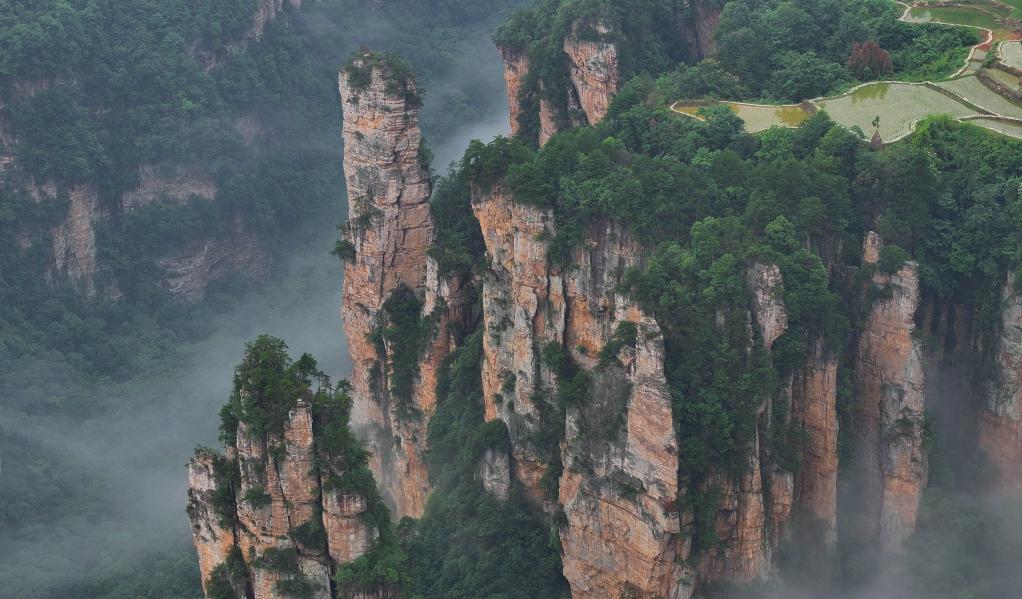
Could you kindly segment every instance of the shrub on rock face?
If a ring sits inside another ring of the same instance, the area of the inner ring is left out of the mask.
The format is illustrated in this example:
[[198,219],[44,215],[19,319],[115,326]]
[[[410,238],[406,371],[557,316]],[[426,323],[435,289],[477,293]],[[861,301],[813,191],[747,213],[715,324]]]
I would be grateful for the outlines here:
[[890,75],[893,71],[893,65],[890,54],[875,42],[855,43],[847,63],[848,68],[861,80],[868,80],[877,79],[883,76]]

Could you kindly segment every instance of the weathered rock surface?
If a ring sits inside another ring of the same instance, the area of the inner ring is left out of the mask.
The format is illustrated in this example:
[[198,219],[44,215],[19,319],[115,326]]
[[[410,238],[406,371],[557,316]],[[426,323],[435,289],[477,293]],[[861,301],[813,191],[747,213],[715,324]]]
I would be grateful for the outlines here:
[[512,135],[517,135],[520,129],[519,119],[522,114],[523,110],[520,98],[525,79],[529,69],[528,59],[525,51],[521,49],[501,46],[499,49],[504,67],[503,74],[506,86],[509,108],[510,128]]
[[502,449],[488,448],[480,459],[475,474],[476,479],[481,481],[485,490],[501,500],[507,499],[510,493],[511,481],[510,462],[508,453]]
[[198,556],[202,584],[205,592],[207,582],[215,567],[225,562],[237,542],[233,524],[225,526],[216,510],[214,496],[219,488],[228,484],[217,471],[217,461],[225,459],[211,451],[200,450],[188,463],[188,498],[187,511],[192,530],[193,540]]
[[216,196],[217,190],[215,183],[202,169],[195,166],[156,166],[147,164],[139,167],[139,185],[121,195],[121,205],[123,210],[129,210],[133,208],[161,202],[184,203],[194,197],[213,202]]
[[238,214],[227,231],[200,240],[156,261],[156,265],[160,270],[160,285],[176,298],[186,302],[197,302],[203,298],[209,285],[231,274],[239,274],[253,281],[263,281],[268,277],[272,259],[269,251],[258,236],[248,230],[242,218]]
[[546,368],[537,353],[550,344],[567,351],[580,366],[591,368],[598,365],[597,356],[623,321],[638,327],[636,346],[621,350],[619,363],[598,370],[585,405],[568,407],[561,457],[564,468],[557,495],[567,522],[561,529],[564,569],[574,597],[687,597],[691,590],[685,569],[675,562],[680,524],[677,503],[677,449],[663,364],[663,341],[656,322],[616,292],[624,267],[638,264],[642,250],[620,227],[607,223],[596,226],[572,261],[573,267],[562,274],[549,266],[545,239],[555,234],[550,212],[515,202],[500,186],[475,195],[473,208],[480,223],[489,259],[489,273],[483,281],[484,354],[482,372],[486,419],[503,419],[510,432],[514,475],[538,504],[546,499],[539,485],[550,457],[531,444],[536,432],[553,416],[548,404],[556,391],[556,374]]
[[[563,49],[569,60],[570,79],[589,124],[596,124],[605,117],[611,101],[619,86],[618,51],[616,45],[607,41],[595,41],[591,38],[600,38],[610,34],[609,29],[602,24],[577,24],[570,35],[564,41]],[[596,35],[580,35],[582,27],[590,29]]]
[[749,268],[747,275],[747,286],[752,296],[752,310],[762,338],[764,346],[768,349],[773,345],[774,341],[787,330],[787,313],[783,301],[783,288],[780,270],[776,264],[767,265],[756,263]]
[[997,342],[995,358],[998,372],[991,386],[987,401],[979,412],[979,445],[998,469],[999,483],[1007,489],[1022,491],[1022,296],[1017,292],[1015,284],[1015,273],[1009,272],[1004,286],[1000,337]]
[[[919,300],[918,265],[907,261],[896,273],[889,275],[877,272],[871,282],[891,295],[873,301],[860,339],[854,377],[857,398],[853,422],[855,494],[860,502],[856,515],[856,533],[864,543],[873,544],[882,552],[899,552],[903,541],[914,531],[921,491],[925,484],[926,458],[923,448],[924,416],[924,380],[919,341],[913,338],[914,316]],[[864,264],[875,264],[881,245],[878,235],[870,231],[864,246]]]
[[798,524],[803,530],[802,538],[812,538],[823,547],[832,548],[836,542],[838,447],[838,427],[836,403],[837,385],[837,358],[828,356],[821,342],[817,342],[803,367],[795,371],[791,387],[792,417],[802,441],[800,450],[801,466],[795,476],[795,500],[798,507]]
[[693,57],[698,60],[705,58],[712,54],[715,48],[715,34],[722,12],[724,3],[716,0],[688,0],[688,15],[686,27],[686,34]]
[[[365,426],[373,455],[371,465],[383,492],[398,516],[421,516],[429,490],[428,474],[423,458],[426,448],[426,428],[436,402],[436,375],[453,342],[446,326],[457,303],[458,281],[445,280],[426,254],[434,235],[428,200],[431,189],[429,175],[420,158],[421,136],[417,120],[419,109],[413,80],[392,81],[396,74],[372,53],[365,53],[353,60],[353,68],[369,74],[365,86],[343,70],[338,79],[344,114],[344,166],[349,202],[349,224],[345,235],[355,248],[355,258],[345,263],[343,319],[354,369],[351,379],[356,403],[355,422]],[[404,285],[424,300],[423,317],[436,316],[435,332],[420,356],[417,381],[410,402],[414,417],[403,415],[391,394],[388,378],[390,363],[389,349],[382,354],[369,337],[382,323],[381,309],[393,291]]]
[[98,199],[95,189],[90,185],[77,185],[69,191],[69,208],[63,223],[52,231],[53,249],[56,270],[58,274],[68,280],[88,297],[96,296],[95,276],[98,268],[96,251],[95,222],[99,215]]
[[209,47],[203,44],[193,43],[190,47],[190,53],[203,63],[205,69],[209,71],[225,63],[229,58],[232,51],[242,48],[253,41],[261,40],[266,29],[284,10],[285,3],[296,9],[301,9],[302,0],[258,0],[252,19],[251,24],[238,39],[229,40],[217,46]]

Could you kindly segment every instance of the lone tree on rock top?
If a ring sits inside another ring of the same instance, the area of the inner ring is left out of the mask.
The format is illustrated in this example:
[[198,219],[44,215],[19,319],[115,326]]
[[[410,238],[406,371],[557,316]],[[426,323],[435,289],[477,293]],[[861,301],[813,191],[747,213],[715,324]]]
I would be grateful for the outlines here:
[[884,75],[888,75],[894,70],[890,54],[875,42],[855,43],[847,63],[848,68],[861,80],[877,79]]

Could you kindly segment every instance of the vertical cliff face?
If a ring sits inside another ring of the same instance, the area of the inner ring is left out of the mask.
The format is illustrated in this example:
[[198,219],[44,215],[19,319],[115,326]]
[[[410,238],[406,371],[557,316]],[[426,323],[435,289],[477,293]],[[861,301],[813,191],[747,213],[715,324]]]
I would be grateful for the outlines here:
[[[533,441],[546,429],[561,426],[555,419],[564,418],[564,440],[559,450],[563,471],[558,482],[557,500],[566,518],[560,529],[564,569],[574,597],[687,597],[691,582],[679,560],[676,536],[681,530],[678,509],[677,449],[663,364],[663,340],[656,322],[616,291],[624,268],[639,263],[641,248],[618,226],[606,223],[596,227],[573,258],[571,268],[563,272],[549,265],[545,240],[554,234],[552,213],[516,202],[500,186],[477,194],[473,206],[487,249],[490,270],[483,282],[484,351],[482,373],[486,419],[503,419],[510,433],[514,475],[537,502],[552,506],[540,485],[552,457]],[[582,368],[595,370],[584,403],[567,406],[563,416],[554,409],[557,386],[565,383],[541,355],[563,352]],[[635,333],[613,356],[599,357],[621,326]]]
[[838,452],[837,391],[837,358],[827,356],[821,342],[817,343],[806,360],[805,366],[795,371],[791,387],[792,417],[800,434],[802,464],[795,477],[796,525],[803,529],[800,537],[828,550],[836,544]]
[[523,115],[523,108],[521,98],[522,91],[529,68],[528,58],[525,50],[506,46],[500,46],[499,50],[504,65],[503,74],[506,86],[509,108],[510,128],[512,135],[517,135],[520,130],[519,118]]
[[[217,494],[219,490],[228,488],[229,482],[224,478],[222,464],[227,459],[209,450],[199,450],[188,464],[188,498],[187,511],[192,530],[193,542],[197,552],[203,589],[206,594],[210,594],[209,583],[217,566],[227,563],[232,552],[237,545],[234,526],[218,512]],[[244,581],[237,586],[241,593],[235,596],[244,596]]]
[[698,59],[703,59],[713,53],[715,46],[715,33],[722,14],[724,2],[719,0],[689,0],[685,32],[692,55]]
[[482,385],[486,420],[499,418],[507,424],[511,437],[514,475],[537,501],[541,500],[540,480],[545,472],[547,459],[531,440],[539,432],[547,398],[556,393],[554,374],[542,365],[539,355],[545,344],[563,344],[565,320],[565,302],[562,279],[548,264],[544,236],[552,233],[553,215],[545,210],[515,202],[499,187],[478,195],[472,206],[480,225],[489,258],[488,270],[482,289],[484,335],[483,340]]
[[[700,485],[698,490],[704,493],[715,490],[720,496],[713,524],[719,543],[706,548],[698,561],[697,567],[700,581],[726,581],[737,584],[744,584],[767,577],[772,567],[772,553],[788,523],[793,500],[792,474],[780,468],[775,464],[763,439],[769,435],[773,426],[786,427],[787,422],[771,422],[771,405],[765,404],[758,409],[756,434],[745,450],[745,468],[738,477],[722,472],[711,473]],[[768,351],[788,327],[788,315],[783,299],[783,281],[778,265],[754,263],[746,271],[746,286],[750,299],[749,314],[731,316],[746,318],[749,333],[746,351],[752,351],[755,333]],[[787,390],[784,396],[774,400],[790,403],[790,394]]]
[[982,407],[979,414],[979,444],[998,470],[999,483],[1006,488],[1022,492],[1022,296],[1016,291],[1015,273],[1009,272],[1003,293],[1003,306],[1001,316],[1001,332],[995,349],[996,379],[991,383],[987,401]]
[[[457,281],[443,280],[426,254],[434,236],[429,206],[430,180],[420,155],[419,104],[414,83],[380,55],[363,52],[340,74],[339,83],[344,117],[344,164],[350,218],[346,233],[355,255],[345,265],[342,315],[354,367],[352,378],[356,401],[356,420],[366,427],[373,456],[373,469],[398,516],[421,516],[429,486],[424,460],[427,422],[435,407],[436,372],[451,346],[447,331],[448,307],[456,304]],[[439,319],[419,355],[416,380],[409,397],[396,397],[391,384],[392,356],[386,344],[373,340],[387,324],[383,306],[398,288],[406,288],[424,301],[424,315]]]
[[578,24],[564,41],[563,49],[570,62],[569,71],[572,84],[580,105],[585,114],[589,124],[596,124],[605,117],[611,101],[619,86],[618,50],[616,44],[600,40],[611,32],[607,27],[600,23],[584,27],[590,31],[588,35],[580,35],[582,26]]
[[96,296],[96,286],[95,277],[98,268],[96,250],[95,222],[100,216],[97,194],[91,185],[83,184],[73,187],[69,192],[69,208],[64,221],[52,231],[53,249],[56,270],[59,275],[70,281],[88,297]]
[[[919,301],[918,269],[914,262],[907,262],[894,274],[874,273],[872,283],[881,297],[872,303],[860,340],[855,367],[855,388],[857,399],[851,432],[855,445],[854,470],[856,505],[856,534],[865,542],[885,552],[899,552],[904,540],[914,531],[919,501],[926,474],[926,461],[923,446],[924,418],[924,381],[919,341],[913,337],[914,317]],[[876,265],[880,252],[880,238],[871,231],[864,245],[864,265]]]

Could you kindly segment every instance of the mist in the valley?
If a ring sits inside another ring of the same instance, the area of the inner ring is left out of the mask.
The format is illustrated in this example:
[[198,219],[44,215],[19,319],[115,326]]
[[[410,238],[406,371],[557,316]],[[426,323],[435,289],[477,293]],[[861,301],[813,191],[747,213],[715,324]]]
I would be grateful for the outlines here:
[[[294,358],[306,351],[316,357],[322,369],[334,379],[349,375],[350,363],[340,321],[342,270],[337,258],[329,254],[337,232],[331,227],[344,221],[344,197],[338,197],[336,205],[320,216],[328,226],[275,262],[272,280],[223,310],[210,337],[182,348],[186,363],[122,383],[110,383],[97,389],[116,410],[84,421],[54,416],[25,415],[8,407],[23,403],[9,397],[0,402],[0,431],[9,446],[23,443],[61,466],[59,472],[74,471],[88,482],[80,494],[95,496],[102,506],[102,514],[86,508],[19,531],[18,538],[0,542],[0,597],[88,597],[105,594],[104,581],[118,575],[153,579],[152,585],[159,588],[161,576],[180,586],[181,577],[199,579],[185,510],[187,481],[185,465],[196,445],[217,446],[218,410],[229,398],[234,366],[241,360],[244,343],[264,333],[285,339]],[[421,122],[434,155],[434,173],[444,174],[472,138],[487,140],[509,131],[499,56],[490,41],[488,28],[479,27],[472,39],[461,42],[473,50],[457,60],[452,69],[426,77],[427,98]],[[417,40],[382,17],[374,21],[334,22],[327,13],[306,18],[310,26],[333,28],[336,36],[353,30],[348,47],[330,49],[344,56],[363,44],[382,50],[393,47],[406,54]],[[340,146],[340,107],[333,120],[322,125],[335,133]],[[0,485],[3,479],[4,456],[0,456]],[[476,90],[470,102],[461,91]],[[416,56],[407,56],[415,67]]]

